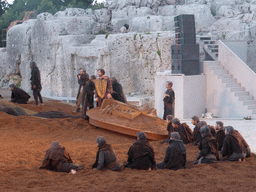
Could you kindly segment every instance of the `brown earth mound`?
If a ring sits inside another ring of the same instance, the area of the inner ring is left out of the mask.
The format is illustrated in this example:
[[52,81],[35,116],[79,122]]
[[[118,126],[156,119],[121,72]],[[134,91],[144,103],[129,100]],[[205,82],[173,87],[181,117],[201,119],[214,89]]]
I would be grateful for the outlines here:
[[[91,166],[94,162],[97,149],[95,142],[96,138],[101,135],[105,137],[113,147],[117,156],[118,162],[122,164],[126,162],[128,149],[136,139],[134,138],[90,126],[86,120],[74,118],[58,119],[45,119],[27,116],[12,116],[0,111],[0,191],[255,191],[256,183],[256,156],[246,159],[246,162],[221,162],[209,165],[199,165],[191,167],[191,162],[197,158],[198,150],[196,146],[187,145],[187,150],[188,168],[176,171],[165,170],[143,171],[126,169],[120,172],[91,170]],[[50,146],[53,141],[59,141],[61,145],[65,146],[75,163],[83,165],[85,169],[78,172],[74,175],[66,173],[58,173],[39,169],[46,151]],[[18,105],[36,112],[40,112],[52,110],[57,111],[61,111],[73,115],[75,107],[56,101],[49,101],[42,107],[38,107],[30,104],[24,105]],[[162,144],[159,142],[150,142],[154,148],[157,163],[163,160],[167,144]]]

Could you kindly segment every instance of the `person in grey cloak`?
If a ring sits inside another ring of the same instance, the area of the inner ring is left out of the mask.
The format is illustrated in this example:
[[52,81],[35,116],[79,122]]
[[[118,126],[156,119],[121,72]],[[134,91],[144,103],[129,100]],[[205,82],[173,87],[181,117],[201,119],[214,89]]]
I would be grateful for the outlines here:
[[181,141],[180,136],[178,132],[172,132],[171,135],[171,137],[169,141],[169,145],[166,150],[165,152],[165,156],[164,160],[156,165],[157,169],[167,169],[176,170],[180,169],[185,168],[186,164],[186,147],[182,140]]
[[114,171],[119,171],[121,167],[119,163],[117,161],[114,151],[111,146],[112,145],[107,144],[107,143],[104,137],[99,136],[96,140],[96,144],[97,143],[99,148],[96,156],[96,160],[92,167],[93,169],[97,169],[99,170],[108,169]]

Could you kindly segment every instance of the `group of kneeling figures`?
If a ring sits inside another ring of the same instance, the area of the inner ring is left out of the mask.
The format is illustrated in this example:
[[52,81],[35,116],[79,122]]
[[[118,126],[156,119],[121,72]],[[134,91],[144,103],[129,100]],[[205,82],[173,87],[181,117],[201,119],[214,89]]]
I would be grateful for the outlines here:
[[[223,122],[219,121],[216,122],[216,127],[210,126],[204,121],[200,121],[197,116],[192,117],[192,122],[195,126],[194,131],[191,130],[186,123],[181,124],[179,120],[168,114],[167,121],[168,140],[166,140],[169,144],[165,152],[165,157],[163,161],[157,164],[156,165],[154,152],[153,148],[148,141],[145,133],[141,132],[137,133],[137,139],[129,149],[127,163],[122,166],[118,163],[113,149],[110,144],[108,144],[105,138],[100,136],[95,140],[98,146],[98,150],[95,163],[94,163],[91,168],[100,170],[107,169],[114,171],[119,171],[124,168],[140,169],[144,170],[155,169],[167,169],[176,170],[186,168],[186,148],[185,144],[191,143],[193,145],[198,145],[199,154],[196,160],[193,164],[212,163],[219,161],[219,160],[242,161],[247,157],[251,157],[251,152],[249,146],[240,133],[231,126],[223,127]],[[70,172],[75,173],[84,167],[74,164],[69,154],[66,152],[64,147],[60,146],[56,140],[46,152],[41,169],[46,169],[61,172]],[[221,153],[222,158],[219,157]]]

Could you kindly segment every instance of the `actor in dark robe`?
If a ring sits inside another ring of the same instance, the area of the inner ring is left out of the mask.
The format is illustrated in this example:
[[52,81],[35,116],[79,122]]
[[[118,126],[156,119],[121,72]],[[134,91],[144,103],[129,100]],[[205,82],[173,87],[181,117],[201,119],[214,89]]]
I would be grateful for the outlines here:
[[111,146],[112,145],[107,144],[106,140],[102,137],[98,137],[96,140],[97,143],[99,148],[96,156],[96,160],[92,167],[94,169],[102,170],[104,169],[108,169],[114,171],[119,171],[121,167],[119,163],[117,161],[114,151]]
[[222,157],[227,157],[225,160],[235,161],[242,160],[246,157],[246,150],[239,134],[237,134],[237,133],[232,126],[227,126],[225,129],[225,133],[226,135],[223,143],[223,147],[221,151]]
[[40,101],[40,105],[43,105],[43,102],[42,97],[40,92],[42,88],[41,84],[41,80],[40,71],[37,66],[35,62],[33,60],[30,64],[31,72],[31,79],[30,77],[31,83],[31,88],[33,91],[33,95],[37,106],[38,104],[38,97]]
[[176,118],[172,120],[172,125],[174,129],[174,132],[178,132],[181,138],[181,139],[185,145],[186,144],[191,143],[193,138],[193,133],[192,131],[186,123],[181,124],[179,119]]
[[208,127],[210,131],[210,132],[214,138],[215,136],[216,138],[216,134],[217,132],[214,126],[212,126],[208,125]]
[[209,126],[205,126],[200,129],[201,136],[202,134],[202,139],[200,142],[198,147],[199,151],[199,157],[198,155],[196,162],[193,164],[199,164],[204,163],[208,164],[209,163],[213,163],[217,161],[215,160],[219,160],[218,145],[217,141],[216,140],[212,135],[210,132]]
[[216,137],[217,143],[218,141],[219,149],[217,150],[221,151],[223,144],[225,136],[225,133],[223,125],[224,125],[223,122],[219,121],[217,121],[216,124],[216,131],[217,129]]
[[185,168],[186,164],[186,147],[183,142],[184,141],[180,140],[180,136],[179,133],[175,132],[172,132],[171,134],[171,138],[169,141],[169,145],[166,150],[165,152],[165,156],[164,161],[160,162],[155,166],[159,169],[167,169],[176,170],[180,169]]
[[80,110],[80,106],[82,102],[83,93],[84,91],[84,87],[86,84],[86,83],[89,79],[89,75],[87,74],[85,69],[81,69],[79,74],[77,75],[79,87],[76,99],[76,111],[74,112],[79,112]]
[[198,145],[200,142],[202,138],[200,131],[200,130],[202,127],[207,125],[207,122],[203,121],[199,121],[201,122],[198,122],[197,126],[194,128],[196,128],[193,133],[193,143],[191,144],[195,145]]
[[4,98],[3,97],[0,93],[0,98]]
[[11,96],[11,102],[22,104],[27,104],[30,97],[30,95],[23,90],[24,89],[18,88],[13,84],[12,84],[10,85],[9,86],[9,90],[12,91]]
[[169,115],[173,115],[174,117],[174,106],[175,94],[172,88],[173,84],[172,82],[167,82],[166,85],[167,91],[165,92],[163,102],[164,100],[164,112],[163,119],[166,120],[166,116]]
[[130,148],[128,152],[128,157],[127,164],[124,165],[124,167],[128,167],[129,168],[143,170],[154,169],[155,167],[155,160],[153,147],[150,145],[146,138],[146,134],[144,132],[141,132],[137,133],[137,140]]
[[126,101],[122,86],[117,80],[115,77],[112,77],[110,78],[111,80],[113,90],[112,95],[113,99],[126,103]]
[[66,151],[64,147],[60,146],[58,142],[54,141],[51,146],[46,152],[45,157],[41,166],[40,169],[46,169],[58,172],[65,172],[69,173],[71,170],[75,170],[76,171],[82,169],[82,167],[74,164],[70,156]]
[[201,135],[199,130],[200,130],[198,123],[200,122],[199,117],[197,116],[193,116],[192,118],[192,122],[190,122],[194,125],[195,125],[193,132],[193,138],[192,142],[193,140],[192,144],[194,145],[198,145],[198,143],[199,143],[201,139]]
[[103,69],[99,69],[98,72],[99,77],[98,79],[94,81],[96,90],[96,96],[97,106],[100,107],[104,99],[113,99],[111,93],[113,92],[112,85],[110,78],[107,76],[105,76],[105,70]]
[[251,150],[248,144],[242,135],[236,130],[235,129],[235,134],[239,136],[243,144],[246,151],[246,158],[251,157]]
[[88,106],[90,110],[91,109],[94,108],[94,95],[95,85],[93,81],[96,79],[95,75],[92,75],[91,79],[88,81],[86,83],[84,87],[83,95],[82,100],[82,116],[84,119],[88,119],[89,118],[86,114]]

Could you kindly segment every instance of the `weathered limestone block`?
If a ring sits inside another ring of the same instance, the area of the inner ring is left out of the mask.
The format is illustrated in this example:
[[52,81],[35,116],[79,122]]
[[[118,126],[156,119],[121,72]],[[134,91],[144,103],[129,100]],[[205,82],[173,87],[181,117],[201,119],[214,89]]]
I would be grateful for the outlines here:
[[110,22],[112,16],[112,12],[106,8],[101,9],[95,10],[95,13],[97,17],[97,21],[100,23],[106,23]]
[[[2,80],[7,73],[7,68],[5,67],[7,64],[7,55],[6,48],[0,48],[0,80]],[[1,82],[0,86],[3,86]]]
[[174,28],[174,17],[168,16],[148,16],[146,17],[137,17],[132,20],[130,28],[130,31],[139,32],[154,32],[158,31],[171,30],[171,32]]

